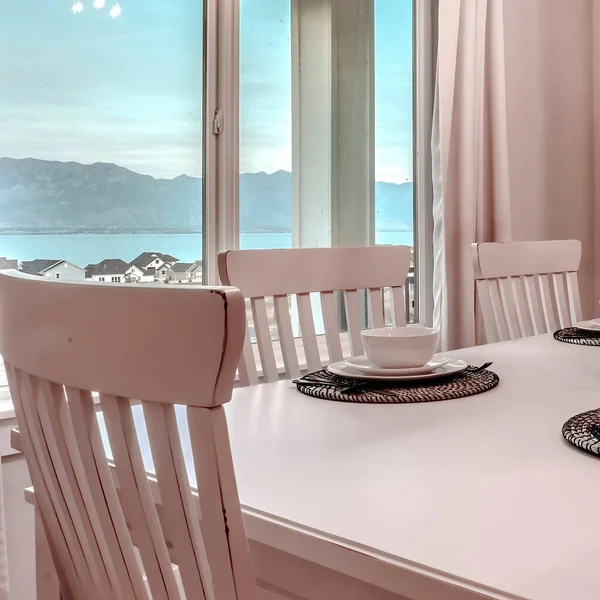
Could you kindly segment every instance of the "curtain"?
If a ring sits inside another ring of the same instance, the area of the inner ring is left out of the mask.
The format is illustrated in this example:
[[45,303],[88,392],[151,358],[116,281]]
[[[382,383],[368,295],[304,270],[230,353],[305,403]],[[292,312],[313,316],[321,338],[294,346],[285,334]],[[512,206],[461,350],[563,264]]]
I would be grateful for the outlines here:
[[436,325],[440,327],[442,350],[474,345],[480,338],[480,328],[476,327],[475,292],[470,245],[475,242],[511,240],[511,218],[509,193],[503,7],[503,0],[441,0],[439,7],[438,65],[432,146],[434,176],[434,316]]

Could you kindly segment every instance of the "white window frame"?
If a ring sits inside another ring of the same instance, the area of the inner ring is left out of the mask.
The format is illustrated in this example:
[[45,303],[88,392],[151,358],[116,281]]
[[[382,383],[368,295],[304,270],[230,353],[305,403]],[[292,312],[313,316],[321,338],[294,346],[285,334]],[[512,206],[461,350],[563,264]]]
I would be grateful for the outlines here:
[[219,251],[239,248],[239,13],[239,0],[205,0],[204,33],[204,89],[203,192],[203,252],[204,268],[203,283],[214,285],[219,284],[217,265],[217,255]]
[[431,153],[432,125],[437,57],[437,19],[439,0],[413,0],[413,160],[414,168],[413,181],[415,198],[414,207],[415,238],[414,245],[418,266],[415,281],[415,311],[418,322],[433,327],[433,266],[434,262],[433,239],[433,194]]
[[[350,6],[374,5],[374,0],[292,0],[292,59],[294,66],[309,61],[316,68],[330,69],[323,77],[303,78],[298,68],[292,70],[293,88],[293,183],[294,189],[293,228],[293,245],[299,247],[322,246],[369,245],[375,242],[374,143],[374,85],[364,85],[369,92],[362,98],[355,97],[348,102],[348,96],[326,88],[328,76],[344,66],[352,52],[332,42],[321,47],[313,43],[315,39],[331,40],[334,28],[359,26],[361,17],[351,16]],[[205,0],[204,47],[204,95],[203,284],[219,284],[216,256],[220,250],[239,248],[239,0]],[[433,313],[432,279],[433,275],[431,153],[431,122],[433,107],[437,0],[413,0],[413,95],[413,139],[415,207],[415,249],[418,259],[415,296],[415,309],[418,322],[431,324]],[[354,160],[363,182],[356,190],[344,188],[341,179],[327,166],[328,171],[317,167],[322,158],[314,153],[314,148],[321,148],[328,156],[335,155],[335,163]],[[356,114],[357,101],[365,105],[365,111],[360,111],[362,128],[358,135],[365,146],[365,153],[353,156],[343,150],[352,146],[347,128],[318,127],[319,122],[329,123],[344,119],[344,114]],[[362,61],[371,65],[362,74],[367,84],[374,76],[373,45],[363,41],[363,48],[370,48]],[[314,113],[314,95],[333,100],[323,102],[322,114]],[[362,23],[373,32],[372,22],[363,18]],[[342,211],[337,196],[344,194],[344,206]],[[300,168],[304,160],[311,168]],[[302,180],[302,174],[310,171],[310,176]],[[342,36],[347,45],[349,36]]]

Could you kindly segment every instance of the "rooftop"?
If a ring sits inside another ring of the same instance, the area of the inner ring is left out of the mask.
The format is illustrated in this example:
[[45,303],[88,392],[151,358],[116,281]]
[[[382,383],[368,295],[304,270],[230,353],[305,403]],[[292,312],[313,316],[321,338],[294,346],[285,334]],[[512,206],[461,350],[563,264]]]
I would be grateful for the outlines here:
[[199,266],[195,263],[187,263],[179,262],[174,264],[171,268],[175,273],[182,273],[186,272],[192,268]]
[[99,275],[120,275],[125,273],[129,265],[124,261],[120,259],[106,259],[96,264],[91,264],[86,267],[86,276]]
[[57,259],[56,259],[37,259],[30,261],[22,261],[22,272],[34,275],[38,275],[51,268],[66,261]]
[[155,252],[143,252],[129,263],[129,266],[134,265],[141,269],[144,268],[156,258],[160,259],[164,262],[169,262],[171,263],[179,260],[171,255]]

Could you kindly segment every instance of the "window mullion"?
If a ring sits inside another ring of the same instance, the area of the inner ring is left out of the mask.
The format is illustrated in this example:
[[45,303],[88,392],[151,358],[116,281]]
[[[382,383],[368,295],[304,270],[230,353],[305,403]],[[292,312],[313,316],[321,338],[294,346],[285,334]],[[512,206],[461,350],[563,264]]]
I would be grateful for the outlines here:
[[205,113],[204,208],[203,231],[204,283],[218,284],[217,255],[219,251],[239,248],[239,0],[206,0],[206,14]]
[[292,54],[293,208],[293,244],[300,247],[369,245],[374,242],[374,25],[374,0],[292,0]]
[[416,275],[415,305],[415,320],[428,325],[433,325],[433,193],[432,170],[432,131],[433,105],[435,82],[437,12],[438,0],[413,0],[413,62],[413,111],[413,138],[415,197],[414,211],[415,251],[418,261],[418,267]]

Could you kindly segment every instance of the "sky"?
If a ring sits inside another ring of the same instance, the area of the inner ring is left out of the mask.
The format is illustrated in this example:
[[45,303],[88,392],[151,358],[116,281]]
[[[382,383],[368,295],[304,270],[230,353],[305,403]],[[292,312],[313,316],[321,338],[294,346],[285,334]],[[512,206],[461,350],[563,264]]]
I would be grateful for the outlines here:
[[[202,2],[198,0],[72,0],[1,0],[0,27],[0,156],[83,162],[112,162],[151,176],[171,178],[181,174],[202,175]],[[240,172],[291,170],[291,45],[290,0],[241,0],[240,52]],[[400,182],[412,179],[412,79],[411,0],[375,0],[375,50],[376,180]]]

